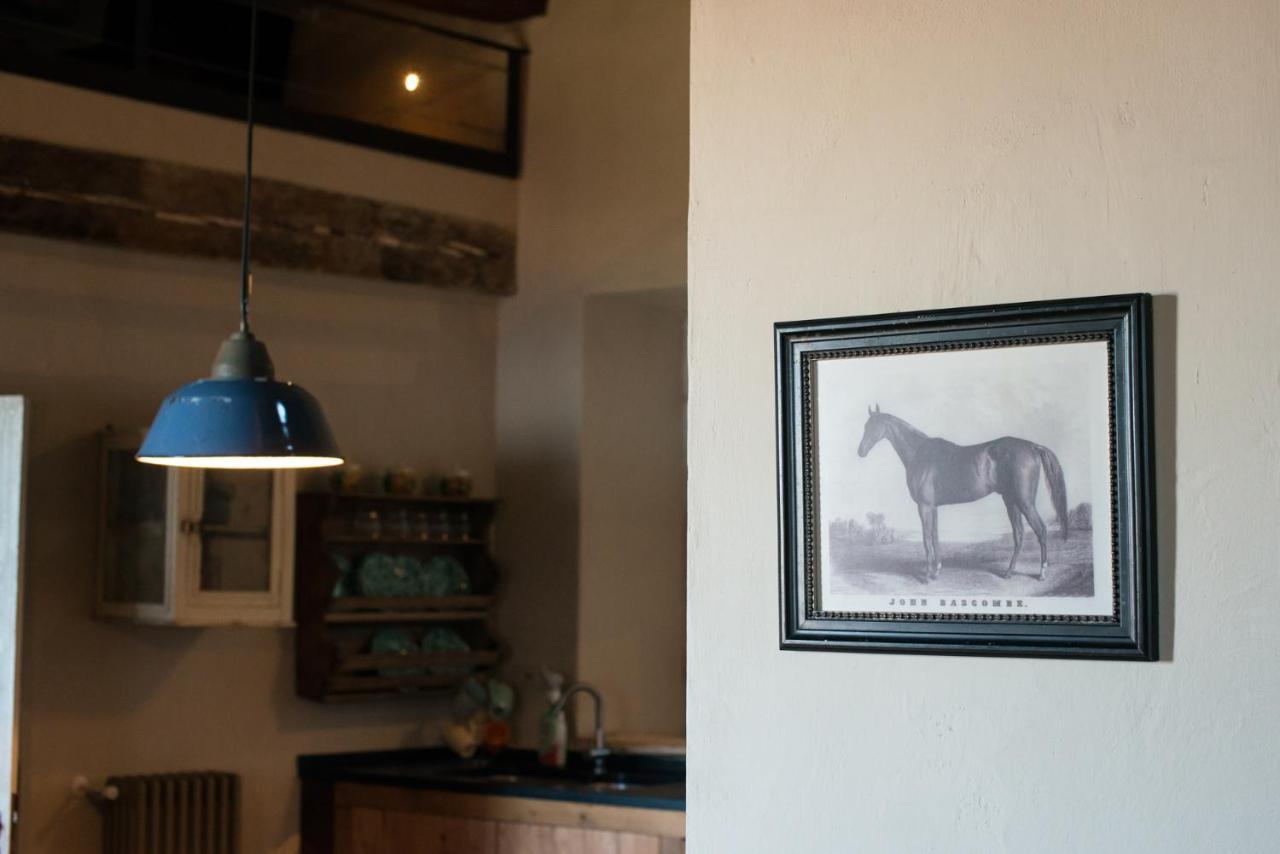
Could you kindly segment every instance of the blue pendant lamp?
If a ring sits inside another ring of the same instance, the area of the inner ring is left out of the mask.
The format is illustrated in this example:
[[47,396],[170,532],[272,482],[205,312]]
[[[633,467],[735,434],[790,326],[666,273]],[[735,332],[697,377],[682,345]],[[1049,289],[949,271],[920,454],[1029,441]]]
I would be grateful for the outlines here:
[[192,468],[245,469],[311,468],[338,465],[343,461],[317,399],[295,384],[275,380],[273,366],[264,344],[253,336],[249,327],[250,272],[249,267],[253,124],[253,98],[256,50],[257,0],[251,6],[249,80],[246,164],[242,239],[240,329],[224,341],[214,361],[211,377],[185,385],[165,399],[136,457],[143,463]]

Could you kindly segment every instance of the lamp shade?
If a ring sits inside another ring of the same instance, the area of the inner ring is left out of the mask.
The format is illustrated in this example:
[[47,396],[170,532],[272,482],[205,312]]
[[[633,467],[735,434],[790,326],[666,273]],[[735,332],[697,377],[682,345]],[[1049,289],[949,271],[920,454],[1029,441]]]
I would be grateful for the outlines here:
[[341,464],[342,458],[317,399],[299,386],[267,377],[205,378],[181,387],[164,401],[136,457],[141,462],[180,467],[242,469],[312,468]]
[[253,116],[256,58],[257,0],[251,0],[246,128],[246,159],[241,247],[240,328],[224,341],[213,363],[212,377],[185,385],[165,399],[136,457],[141,463],[192,468],[257,469],[311,468],[338,465],[343,461],[318,401],[300,387],[275,380],[274,368],[265,345],[250,333],[249,304],[252,288],[250,270]]

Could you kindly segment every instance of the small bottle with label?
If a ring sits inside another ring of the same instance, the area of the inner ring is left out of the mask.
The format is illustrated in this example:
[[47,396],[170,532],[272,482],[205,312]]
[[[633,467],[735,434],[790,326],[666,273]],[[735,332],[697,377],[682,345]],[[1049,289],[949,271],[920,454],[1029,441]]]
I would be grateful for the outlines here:
[[557,708],[562,695],[564,675],[543,669],[543,676],[547,686],[548,708],[540,720],[538,758],[541,763],[550,767],[563,768],[567,762],[568,732],[567,720],[563,708]]

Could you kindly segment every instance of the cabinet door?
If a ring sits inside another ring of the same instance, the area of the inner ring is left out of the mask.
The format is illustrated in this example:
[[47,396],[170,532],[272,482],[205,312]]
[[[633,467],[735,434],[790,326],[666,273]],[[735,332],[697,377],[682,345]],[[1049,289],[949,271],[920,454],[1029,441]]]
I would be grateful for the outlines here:
[[235,593],[269,593],[272,588],[272,554],[274,473],[267,471],[210,470],[203,473],[200,498],[198,590],[200,594]]
[[179,473],[175,470],[136,462],[135,455],[141,436],[135,432],[103,434],[100,478],[102,496],[96,600],[97,616],[165,623],[172,621],[175,603],[171,569],[176,558]]
[[380,854],[497,854],[496,839],[497,823],[492,821],[392,811],[383,812]]
[[344,807],[336,810],[334,817],[334,841],[333,854],[380,854],[383,850],[383,826],[384,812],[378,809],[363,807]]
[[364,807],[339,808],[335,816],[335,854],[496,854],[497,823],[492,821],[383,810]]
[[498,823],[497,838],[497,854],[661,854],[661,839],[653,835],[509,822]]
[[181,509],[178,622],[205,625],[235,623],[283,625],[291,623],[294,477],[292,472],[216,470],[183,472]]

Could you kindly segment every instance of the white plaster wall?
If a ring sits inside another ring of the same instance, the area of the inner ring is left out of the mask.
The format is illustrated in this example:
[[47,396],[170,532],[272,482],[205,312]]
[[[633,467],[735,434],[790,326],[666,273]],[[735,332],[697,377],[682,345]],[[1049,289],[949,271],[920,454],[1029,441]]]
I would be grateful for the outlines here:
[[529,743],[536,737],[536,720],[546,706],[536,669],[545,666],[572,674],[576,671],[580,527],[579,496],[583,382],[583,305],[586,294],[684,287],[686,268],[685,242],[688,180],[688,0],[555,0],[546,17],[532,20],[526,27],[531,48],[524,166],[519,189],[517,270],[520,292],[499,309],[497,425],[499,492],[503,500],[498,548],[505,575],[499,622],[513,646],[509,672],[523,691],[516,738]]
[[[240,772],[244,784],[242,850],[248,854],[293,850],[298,822],[294,759],[300,753],[379,749],[433,742],[446,706],[435,700],[323,706],[294,696],[292,630],[235,628],[177,629],[106,623],[90,619],[98,505],[96,432],[107,424],[146,426],[166,393],[206,373],[219,343],[235,327],[239,271],[234,263],[148,255],[0,233],[0,393],[26,394],[30,411],[21,739],[21,850],[33,854],[97,854],[101,822],[90,806],[69,796],[71,776],[218,768]],[[401,462],[427,470],[470,469],[482,495],[494,489],[494,392],[497,300],[397,284],[258,268],[255,272],[254,322],[283,378],[299,382],[321,400],[344,453],[372,469]],[[243,131],[236,123],[0,75],[0,131],[233,170],[239,169]],[[264,131],[254,160],[260,174],[507,223],[514,219],[514,191],[509,182],[301,136]]]
[[[0,395],[0,804],[11,804],[17,781],[18,705],[20,701],[16,679],[21,637],[21,578],[26,456],[26,401],[20,396]],[[13,828],[6,809],[0,829],[0,851],[12,852]]]
[[[602,294],[587,297],[584,317],[583,416],[581,450],[581,561],[578,598],[577,676],[597,686],[607,699],[607,728],[612,732],[681,735],[685,734],[686,586],[685,345],[686,291],[682,289]],[[578,733],[589,736],[593,719],[585,714],[577,718]]]
[[[1280,737],[1277,733],[1280,554],[1280,355],[1275,346],[1280,294],[1280,6],[1272,0],[1101,2],[846,0],[694,0],[692,17],[690,283],[689,839],[691,852],[1273,851],[1280,832]],[[778,652],[771,323],[778,320],[1137,290],[1156,292],[1163,661],[1150,664]]]

